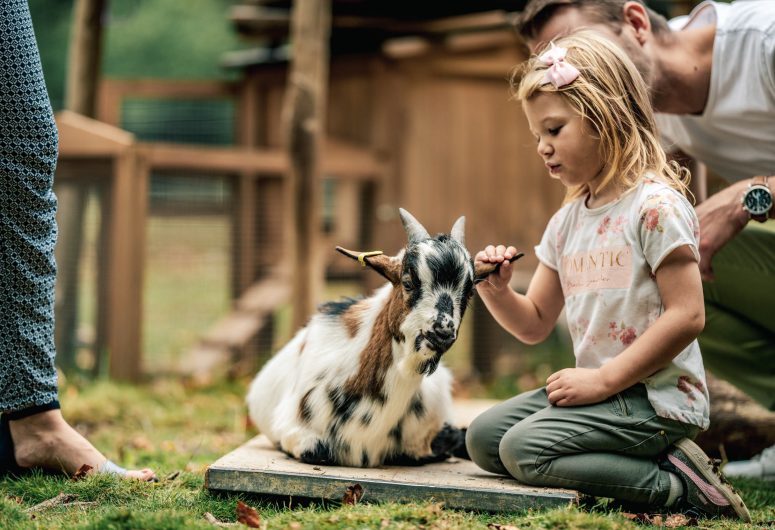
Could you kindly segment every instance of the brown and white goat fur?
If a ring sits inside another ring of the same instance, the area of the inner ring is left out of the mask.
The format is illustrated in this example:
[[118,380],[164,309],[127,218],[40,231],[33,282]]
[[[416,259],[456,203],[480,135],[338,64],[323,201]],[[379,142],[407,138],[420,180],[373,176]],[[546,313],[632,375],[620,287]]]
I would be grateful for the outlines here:
[[[367,298],[325,303],[302,330],[264,366],[252,383],[247,398],[250,416],[260,431],[285,452],[306,463],[369,467],[389,463],[418,464],[445,459],[453,454],[465,456],[464,432],[452,426],[451,372],[439,362],[455,340],[475,283],[494,270],[494,264],[475,272],[473,260],[464,245],[464,217],[458,218],[450,233],[432,236],[405,210],[399,212],[408,236],[408,245],[395,256],[376,255],[361,257],[361,261],[390,281]],[[339,248],[345,255],[358,260],[359,254]]]

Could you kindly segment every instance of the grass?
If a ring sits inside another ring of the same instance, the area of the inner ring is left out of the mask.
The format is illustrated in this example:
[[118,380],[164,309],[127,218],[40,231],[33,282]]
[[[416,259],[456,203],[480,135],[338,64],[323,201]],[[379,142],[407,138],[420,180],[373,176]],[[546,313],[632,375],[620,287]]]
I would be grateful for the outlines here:
[[[430,502],[425,503],[343,506],[301,503],[286,509],[275,499],[264,499],[243,495],[214,495],[204,488],[204,473],[207,465],[255,434],[246,425],[242,401],[248,381],[222,382],[203,388],[188,388],[181,381],[165,379],[151,382],[141,387],[125,386],[102,382],[82,387],[64,385],[61,396],[66,417],[110,458],[125,466],[151,466],[163,480],[155,484],[142,484],[106,476],[91,477],[81,481],[36,475],[16,480],[0,479],[0,528],[19,529],[151,529],[216,528],[204,518],[207,511],[222,522],[236,522],[236,504],[240,500],[256,508],[264,528],[322,529],[395,528],[455,529],[498,528],[542,529],[557,528],[590,529],[634,529],[642,526],[617,513],[607,513],[602,506],[502,514],[491,514],[449,510]],[[751,509],[756,524],[744,525],[728,521],[700,521],[701,527],[710,529],[761,528],[775,522],[775,484],[755,481],[735,482]],[[76,502],[30,513],[28,509],[61,493],[72,494]]]

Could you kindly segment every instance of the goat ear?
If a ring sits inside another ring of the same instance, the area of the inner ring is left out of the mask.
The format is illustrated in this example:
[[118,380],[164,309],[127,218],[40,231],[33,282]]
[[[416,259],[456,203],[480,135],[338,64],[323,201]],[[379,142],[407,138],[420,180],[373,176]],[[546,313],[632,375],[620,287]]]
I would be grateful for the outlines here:
[[454,224],[451,231],[451,236],[454,240],[458,242],[463,246],[465,246],[464,238],[465,224],[465,216],[461,216]]
[[399,208],[400,217],[407,234],[410,243],[415,243],[425,239],[431,238],[428,232],[410,213],[402,208]]
[[401,261],[400,256],[393,257],[384,255],[382,251],[360,252],[353,251],[337,246],[335,250],[350,258],[359,261],[364,267],[368,266],[380,274],[393,284],[397,284],[400,280],[401,270]]
[[[501,263],[482,263],[480,262],[476,264],[474,283],[476,284],[480,282],[485,280],[487,276],[497,271],[500,267]],[[513,262],[524,256],[524,253],[520,252],[508,260],[511,262]]]

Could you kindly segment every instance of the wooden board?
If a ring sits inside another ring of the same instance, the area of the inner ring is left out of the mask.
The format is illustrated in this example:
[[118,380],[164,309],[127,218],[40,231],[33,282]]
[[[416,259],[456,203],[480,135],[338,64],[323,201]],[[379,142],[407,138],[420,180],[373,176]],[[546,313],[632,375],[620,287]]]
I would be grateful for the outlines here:
[[[505,512],[531,508],[547,508],[567,506],[578,502],[578,493],[570,490],[527,487],[512,479],[485,472],[468,460],[450,459],[446,462],[416,467],[386,466],[368,469],[303,464],[275,449],[266,437],[258,436],[216,461],[207,469],[206,482],[208,489],[213,490],[341,501],[347,487],[358,483],[364,490],[363,502],[440,502],[450,508],[497,512]],[[458,403],[458,419],[468,420],[493,402],[486,401]]]

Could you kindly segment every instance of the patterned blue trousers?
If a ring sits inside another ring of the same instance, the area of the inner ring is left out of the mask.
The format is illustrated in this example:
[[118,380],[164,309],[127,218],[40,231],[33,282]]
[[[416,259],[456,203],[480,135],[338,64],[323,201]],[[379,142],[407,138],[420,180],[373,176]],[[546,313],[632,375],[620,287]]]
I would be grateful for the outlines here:
[[56,199],[52,187],[57,155],[57,132],[45,85],[38,49],[26,0],[0,0],[0,411],[10,412],[53,403],[57,397],[57,381],[54,363],[54,288],[56,272],[54,249],[56,238]]

